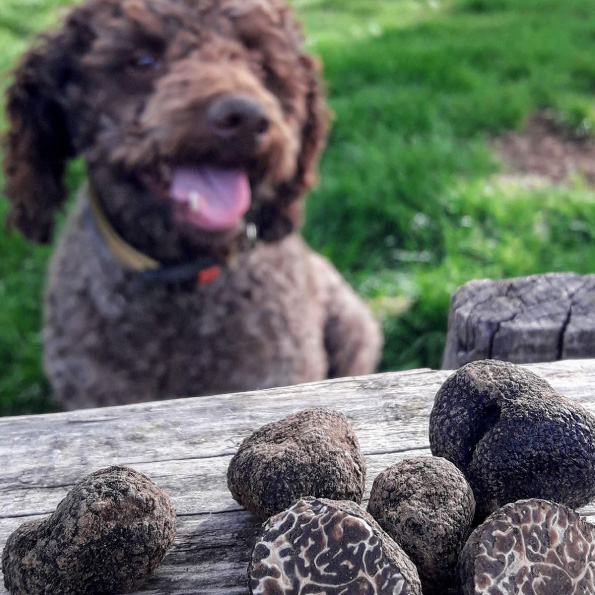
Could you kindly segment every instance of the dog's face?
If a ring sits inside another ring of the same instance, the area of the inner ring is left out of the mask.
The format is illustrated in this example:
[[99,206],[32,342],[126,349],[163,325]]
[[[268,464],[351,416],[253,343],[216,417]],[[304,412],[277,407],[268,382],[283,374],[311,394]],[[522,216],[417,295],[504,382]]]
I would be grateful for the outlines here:
[[299,199],[312,184],[325,130],[325,110],[320,93],[315,62],[303,53],[299,29],[280,0],[89,0],[72,11],[61,30],[47,37],[23,58],[6,99],[10,124],[6,156],[7,194],[13,205],[10,220],[33,240],[47,241],[55,209],[63,199],[62,178],[65,160],[80,153],[85,159],[91,186],[113,224],[126,239],[155,258],[174,261],[191,257],[205,250],[226,254],[248,220],[255,223],[264,239],[274,240],[291,231],[299,221]]

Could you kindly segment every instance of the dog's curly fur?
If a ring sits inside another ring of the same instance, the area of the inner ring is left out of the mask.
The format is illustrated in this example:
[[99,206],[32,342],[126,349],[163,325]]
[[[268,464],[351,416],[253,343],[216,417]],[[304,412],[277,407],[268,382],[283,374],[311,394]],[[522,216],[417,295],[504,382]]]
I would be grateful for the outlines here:
[[[88,0],[71,11],[60,30],[46,35],[22,58],[7,96],[6,193],[12,205],[8,221],[33,241],[48,242],[56,213],[64,199],[63,176],[66,160],[82,155],[89,180],[68,220],[50,267],[45,309],[44,363],[58,399],[67,408],[98,406],[172,397],[255,389],[371,372],[377,362],[381,341],[380,331],[364,306],[329,263],[306,247],[298,234],[304,193],[312,186],[326,130],[326,109],[320,87],[317,62],[303,52],[300,30],[282,0]],[[158,195],[147,179],[147,172],[160,171],[164,164],[205,165],[246,170],[252,189],[252,204],[244,219],[255,224],[261,241],[252,249],[244,249],[239,229],[209,232],[177,216],[172,201]],[[219,279],[207,285],[139,283],[138,274],[119,265],[101,241],[89,205],[89,192],[94,192],[114,230],[134,248],[167,266],[210,254],[225,266]],[[235,136],[232,143],[209,126],[209,111],[220,98],[235,98],[256,107],[266,122],[256,134]]]

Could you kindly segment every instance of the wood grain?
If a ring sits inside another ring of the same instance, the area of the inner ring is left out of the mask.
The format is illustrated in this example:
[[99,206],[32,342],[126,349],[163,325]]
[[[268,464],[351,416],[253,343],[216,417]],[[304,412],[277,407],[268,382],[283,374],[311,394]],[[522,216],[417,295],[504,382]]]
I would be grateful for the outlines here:
[[595,275],[580,276],[572,273],[552,273],[541,275],[494,281],[488,279],[471,281],[460,287],[451,297],[447,338],[442,367],[446,369],[455,369],[469,362],[486,358],[503,360],[518,363],[547,362],[558,360],[595,357]]
[[[257,517],[241,509],[227,491],[226,474],[229,461],[242,439],[260,426],[311,406],[327,406],[343,412],[353,423],[368,465],[366,496],[378,472],[408,456],[429,455],[428,420],[435,393],[449,374],[445,371],[414,370],[405,372],[344,379],[251,393],[184,399],[49,415],[3,418],[0,424],[0,550],[11,532],[27,520],[50,514],[72,486],[90,472],[114,464],[127,464],[146,474],[171,495],[178,515],[178,534],[174,546],[142,592],[157,595],[247,595],[246,572],[252,546],[261,525]],[[595,413],[595,361],[572,361],[528,366],[545,377],[561,393],[571,397]],[[595,521],[595,505],[581,511]],[[0,595],[7,594],[0,579]]]

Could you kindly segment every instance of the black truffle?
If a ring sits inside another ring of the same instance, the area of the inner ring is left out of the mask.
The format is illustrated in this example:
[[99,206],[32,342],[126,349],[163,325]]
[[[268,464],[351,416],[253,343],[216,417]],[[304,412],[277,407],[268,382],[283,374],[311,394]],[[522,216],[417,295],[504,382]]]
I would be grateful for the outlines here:
[[48,518],[25,523],[9,536],[2,555],[2,568],[5,586],[12,595],[93,595],[122,593],[138,589],[160,563],[175,537],[175,513],[168,495],[160,489],[145,475],[127,467],[111,467],[91,474],[77,484],[59,504],[55,512]]
[[402,461],[383,471],[374,481],[367,510],[388,534],[399,544],[417,567],[425,593],[435,593],[456,583],[455,569],[460,552],[469,534],[475,510],[475,502],[471,488],[461,472],[451,463],[443,458],[431,457],[417,457]]
[[515,593],[547,595],[595,595],[595,528],[567,507],[542,500],[532,499],[509,504],[494,513],[472,533],[460,556],[458,571],[464,595],[475,595],[479,593]]
[[303,496],[312,496],[361,502],[365,485],[365,461],[359,450],[359,443],[352,428],[344,415],[331,409],[313,408],[288,416],[277,422],[266,425],[244,440],[230,463],[228,471],[228,486],[235,500],[247,509],[255,513],[263,520],[287,508],[297,499]]
[[505,504],[526,498],[539,498],[559,502],[576,509],[595,497],[595,418],[580,406],[557,394],[545,380],[520,366],[493,360],[469,363],[448,378],[437,394],[430,418],[430,441],[432,453],[452,461],[465,475],[473,490],[476,501],[476,521],[480,522],[489,514]]
[[360,506],[353,502],[306,498],[298,501],[289,509],[269,519],[264,526],[262,536],[255,546],[248,572],[251,593],[261,595],[296,595],[308,593],[330,595],[364,594],[369,595],[421,595],[421,586],[415,566],[401,549]]

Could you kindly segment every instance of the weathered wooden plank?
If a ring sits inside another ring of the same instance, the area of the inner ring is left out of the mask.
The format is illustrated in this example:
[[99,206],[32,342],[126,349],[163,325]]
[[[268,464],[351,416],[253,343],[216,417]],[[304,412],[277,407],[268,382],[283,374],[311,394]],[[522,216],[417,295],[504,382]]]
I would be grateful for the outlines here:
[[[189,483],[196,484],[197,476],[190,474],[184,475],[179,468],[162,469],[160,473],[154,466],[162,464],[136,465],[137,470],[147,474],[162,488],[170,494],[178,517],[185,517],[195,515],[216,515],[238,512],[243,510],[232,498],[224,481],[230,457],[222,457],[214,460],[215,464],[212,475],[217,481],[207,480],[198,487]],[[27,520],[51,513],[59,502],[74,485],[74,483],[52,489],[42,485],[21,488],[20,493],[16,491],[7,492],[7,496],[2,495],[0,510],[5,511],[0,518],[0,542],[8,536],[13,529],[7,530],[10,519],[17,519],[15,527]],[[366,496],[374,479],[383,469],[410,456],[430,456],[430,451],[428,447],[416,450],[378,455],[366,456],[367,465]],[[22,501],[28,498],[32,508],[41,511],[31,515],[23,508]]]
[[[230,456],[205,460],[176,462],[174,466],[167,463],[158,463],[136,464],[135,469],[148,475],[152,480],[169,494],[175,507],[177,515],[208,514],[228,513],[241,510],[240,506],[233,500],[227,488],[226,477]],[[68,482],[56,485],[49,481],[45,481],[22,487],[0,485],[0,520],[27,515],[50,514],[65,495],[85,474],[79,473]],[[375,477],[385,468],[404,458],[415,456],[430,456],[429,445],[423,448],[379,455],[368,455],[366,459],[368,467],[367,476],[367,494]],[[3,535],[3,526],[0,522],[0,540]]]
[[595,357],[595,275],[580,276],[572,273],[551,273],[540,275],[501,280],[476,280],[465,284],[454,293],[451,299],[447,338],[443,361],[443,368],[457,368],[466,363],[480,359],[489,358],[521,363],[546,362],[564,359]]
[[[197,398],[48,415],[0,418],[0,465],[15,472],[41,470],[44,476],[53,469],[66,470],[75,461],[94,465],[98,456],[112,463],[169,460],[219,456],[233,453],[243,438],[263,424],[309,406],[327,406],[341,411],[347,415],[355,426],[365,452],[382,452],[386,444],[399,439],[413,439],[413,444],[402,444],[401,449],[416,445],[422,435],[401,432],[402,423],[412,416],[422,418],[428,415],[434,395],[450,372],[418,370],[410,372],[386,374],[249,393]],[[590,361],[566,364],[562,362],[553,367],[535,366],[531,368],[547,377],[561,393],[572,392],[572,397],[589,399],[592,392],[588,374],[593,368]],[[41,460],[47,468],[41,469]]]
[[[399,434],[399,420],[414,415],[424,417],[428,404],[448,373],[421,371],[340,380],[258,392],[179,400],[121,407],[79,411],[62,414],[0,419],[0,434],[7,437],[0,443],[0,460],[11,460],[11,468],[16,471],[28,469],[32,460],[36,469],[40,456],[52,466],[68,467],[71,463],[67,453],[73,452],[76,460],[91,460],[99,451],[112,461],[155,461],[218,456],[233,453],[243,438],[263,424],[310,406],[327,406],[344,412],[359,429],[357,435],[370,435],[369,447],[372,451],[384,448],[383,444],[394,433]],[[378,434],[375,429],[381,421],[382,433]]]
[[[405,457],[428,454],[428,418],[436,391],[449,373],[444,371],[417,370],[408,372],[341,380],[260,392],[199,398],[33,417],[0,419],[0,549],[10,533],[24,521],[52,511],[60,500],[74,484],[91,471],[113,464],[127,464],[147,474],[171,495],[178,514],[178,536],[173,548],[142,593],[177,595],[201,593],[207,595],[246,595],[246,569],[253,541],[260,525],[259,520],[239,507],[232,499],[226,487],[226,470],[231,456],[242,439],[257,427],[309,406],[324,405],[343,411],[354,425],[368,464],[366,496],[374,479],[380,471]],[[595,413],[595,361],[565,361],[554,364],[529,366],[549,380],[558,391],[575,399]],[[582,511],[595,521],[595,506]],[[0,585],[0,595],[7,595],[4,587]]]
[[[197,468],[189,461],[174,467],[167,467],[160,463],[141,464],[134,466],[137,470],[146,474],[171,496],[178,516],[205,515],[237,512],[243,510],[232,498],[227,488],[225,479],[230,457],[222,457],[211,460],[211,469]],[[82,476],[79,476],[70,483],[57,486],[47,485],[34,485],[19,488],[5,489],[4,485],[0,486],[0,542],[13,530],[6,532],[7,521],[11,519],[33,518],[52,513],[60,501]],[[366,500],[375,477],[383,470],[401,460],[414,456],[431,456],[429,446],[420,449],[366,456],[367,468],[365,500]],[[26,521],[18,520],[17,525]]]

